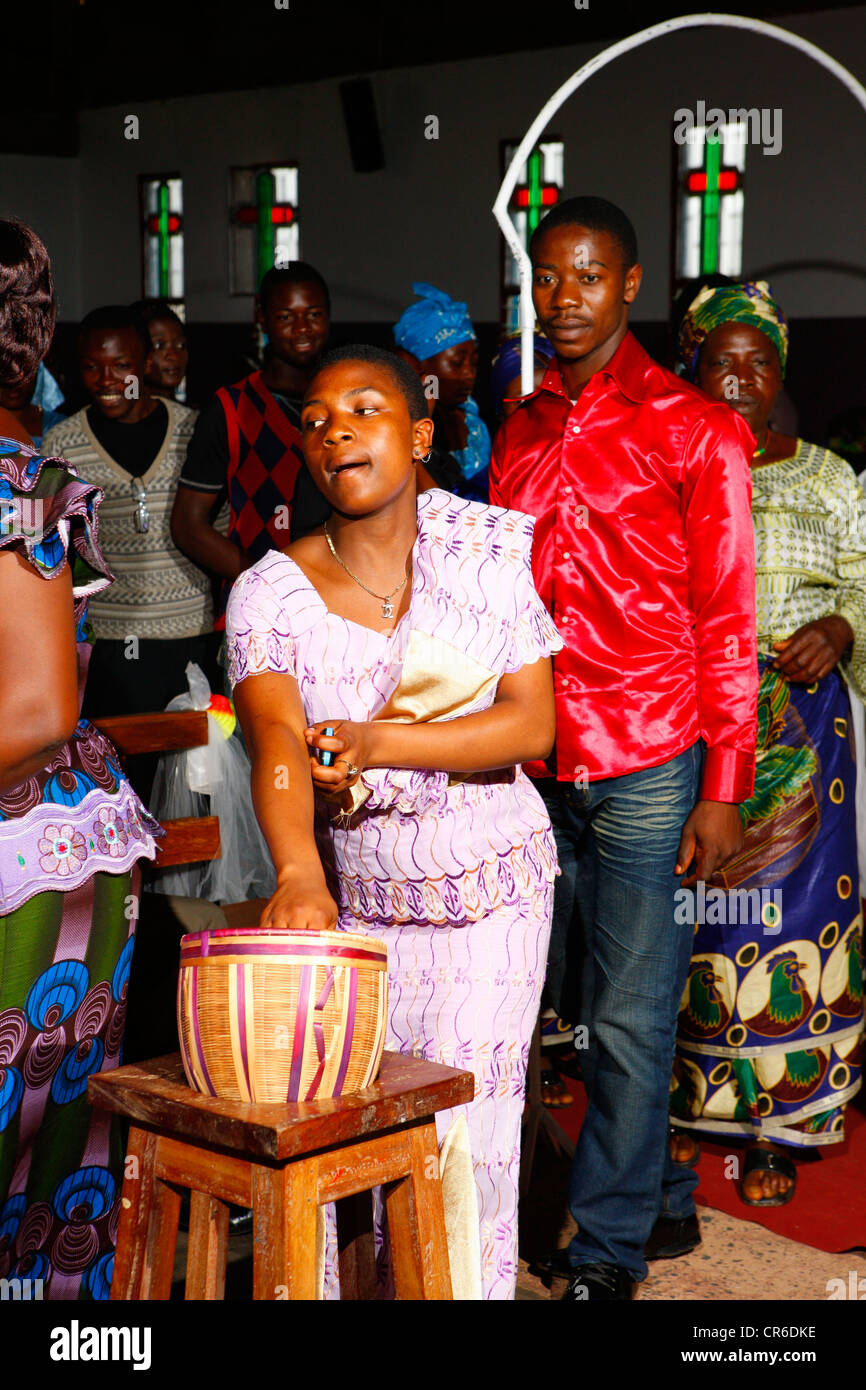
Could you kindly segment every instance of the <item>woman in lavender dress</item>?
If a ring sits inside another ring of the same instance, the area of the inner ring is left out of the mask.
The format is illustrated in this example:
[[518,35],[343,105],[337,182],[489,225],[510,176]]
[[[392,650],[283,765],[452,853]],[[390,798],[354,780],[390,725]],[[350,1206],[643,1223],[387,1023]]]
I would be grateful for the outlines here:
[[[517,1268],[517,1187],[526,1059],[543,981],[557,861],[547,813],[517,764],[549,753],[555,731],[550,655],[562,644],[531,583],[531,518],[433,490],[416,498],[415,469],[431,446],[432,426],[418,379],[396,356],[373,348],[346,348],[328,356],[308,389],[302,419],[307,465],[333,509],[328,523],[282,552],[271,551],[237,581],[229,604],[227,634],[236,705],[252,752],[254,802],[277,869],[277,890],[261,918],[262,927],[343,929],[383,938],[389,950],[389,1046],[474,1072],[476,1097],[466,1108],[479,1207],[483,1293],[487,1298],[513,1298]],[[456,1116],[439,1116],[440,1139]],[[318,752],[331,752],[333,766],[322,766]]]
[[[96,509],[101,495],[61,459],[40,457],[12,415],[0,410],[0,646],[4,667],[0,699],[0,1277],[11,1281],[12,1297],[64,1299],[108,1298],[119,1214],[123,1154],[117,1121],[87,1106],[87,1077],[119,1064],[138,901],[138,860],[156,854],[151,821],[117,764],[114,748],[78,715],[90,649],[85,619],[87,598],[112,582],[96,540]],[[28,227],[0,221],[0,381],[13,387],[36,369],[49,346],[54,324],[54,297],[46,248]]]

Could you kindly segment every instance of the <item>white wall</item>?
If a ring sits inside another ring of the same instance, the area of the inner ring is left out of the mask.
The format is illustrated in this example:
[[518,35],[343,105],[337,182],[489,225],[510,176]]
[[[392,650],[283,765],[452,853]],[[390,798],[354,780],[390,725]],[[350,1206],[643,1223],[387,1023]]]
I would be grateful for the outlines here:
[[[342,320],[392,321],[411,298],[411,280],[429,279],[468,301],[473,315],[484,322],[498,318],[499,235],[490,210],[499,182],[499,138],[521,135],[550,93],[601,44],[384,72],[373,80],[388,167],[380,173],[357,175],[351,169],[336,81],[83,112],[79,161],[0,159],[0,202],[45,228],[69,309],[137,297],[140,291],[137,174],[177,170],[184,177],[188,317],[202,321],[248,321],[251,301],[229,297],[227,289],[227,172],[230,164],[297,159],[301,172],[302,254],[321,268],[333,288],[335,317]],[[664,319],[668,310],[671,134],[674,111],[703,98],[709,105],[781,108],[783,148],[776,157],[747,152],[745,270],[788,262],[828,262],[829,268],[776,270],[774,288],[792,317],[866,315],[866,189],[863,178],[866,114],[833,77],[793,50],[764,38],[717,30],[679,33],[629,54],[592,79],[561,111],[550,128],[566,140],[566,193],[600,193],[623,205],[636,223],[646,275],[635,318]],[[828,49],[866,84],[866,12],[866,6],[779,21]],[[80,169],[80,298],[72,290],[70,265],[78,249],[75,169]],[[140,140],[124,139],[124,117],[132,111],[140,119]],[[423,138],[427,114],[440,118],[439,141]],[[26,176],[18,165],[40,168],[39,177]]]
[[58,299],[58,315],[65,320],[77,320],[83,313],[81,270],[81,224],[79,159],[63,157],[32,157],[2,154],[0,158],[0,217],[15,217],[33,227],[46,243],[50,251]]

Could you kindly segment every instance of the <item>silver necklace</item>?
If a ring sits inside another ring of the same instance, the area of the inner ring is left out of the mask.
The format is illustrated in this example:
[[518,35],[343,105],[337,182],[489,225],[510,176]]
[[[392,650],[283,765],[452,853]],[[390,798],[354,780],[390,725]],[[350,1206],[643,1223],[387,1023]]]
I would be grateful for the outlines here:
[[135,529],[138,534],[146,534],[149,530],[150,517],[147,505],[147,496],[145,487],[141,478],[135,477],[130,480],[130,491],[137,504],[133,516]]
[[328,531],[327,523],[323,523],[323,529],[331,554],[339,564],[359,586],[382,603],[382,618],[391,618],[394,614],[393,598],[400,592],[407,582],[409,575],[409,567],[400,583],[388,594],[384,596],[380,595],[368,587],[345,563],[338,554]]

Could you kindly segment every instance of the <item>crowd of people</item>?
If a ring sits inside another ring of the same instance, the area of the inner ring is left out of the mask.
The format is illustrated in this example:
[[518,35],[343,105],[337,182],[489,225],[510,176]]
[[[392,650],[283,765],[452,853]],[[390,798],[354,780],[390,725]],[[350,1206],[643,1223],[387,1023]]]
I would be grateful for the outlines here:
[[[797,1161],[843,1139],[845,1107],[861,1086],[862,946],[855,806],[857,760],[851,702],[866,698],[866,506],[849,462],[778,427],[789,344],[787,319],[766,283],[715,278],[688,288],[678,312],[678,372],[653,362],[628,327],[642,277],[636,234],[626,214],[603,198],[565,199],[532,234],[535,389],[522,395],[519,339],[504,339],[490,368],[491,400],[478,401],[479,343],[467,306],[423,281],[394,327],[392,348],[330,344],[331,295],[320,272],[301,260],[266,273],[255,302],[264,360],[196,411],[179,400],[189,364],[184,324],[166,302],[101,306],[84,317],[75,340],[85,407],[70,415],[45,363],[56,316],[48,252],[26,226],[0,222],[0,619],[8,650],[30,640],[4,683],[0,724],[0,1276],[43,1279],[47,1298],[108,1297],[123,1161],[117,1126],[86,1105],[87,1076],[119,1064],[142,877],[157,853],[159,827],[150,810],[154,760],[121,762],[91,720],[160,710],[186,689],[189,661],[234,699],[248,753],[253,803],[277,877],[261,926],[371,933],[389,946],[389,1046],[473,1071],[477,1089],[466,1115],[477,1189],[483,1297],[513,1298],[517,1271],[517,1190],[527,1053],[542,1008],[544,1103],[573,1103],[563,1076],[579,1076],[588,1097],[568,1189],[577,1235],[540,1264],[567,1277],[566,1301],[629,1300],[653,1260],[689,1253],[702,1239],[694,1201],[701,1134],[743,1143],[740,1195],[746,1206],[779,1205],[795,1197]],[[323,1294],[340,1296],[335,1236],[329,1225]],[[457,1114],[437,1117],[443,1140]]]

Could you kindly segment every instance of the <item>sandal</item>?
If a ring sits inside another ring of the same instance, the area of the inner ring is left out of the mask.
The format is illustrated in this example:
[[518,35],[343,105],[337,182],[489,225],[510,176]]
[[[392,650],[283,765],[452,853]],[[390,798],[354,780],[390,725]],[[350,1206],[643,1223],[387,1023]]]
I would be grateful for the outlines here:
[[675,1126],[670,1126],[669,1131],[669,1140],[675,1138],[680,1139],[686,1137],[692,1140],[693,1150],[690,1157],[686,1158],[676,1158],[671,1152],[671,1160],[680,1165],[693,1167],[699,1159],[701,1154],[701,1150],[700,1143],[692,1136],[687,1134]]
[[[770,1149],[757,1145],[749,1148],[746,1154],[742,1177],[738,1188],[740,1199],[745,1205],[755,1207],[775,1207],[787,1204],[794,1196],[796,1184],[796,1169],[794,1163],[787,1157]],[[757,1172],[775,1173],[789,1180],[790,1185],[786,1192],[759,1199],[750,1199],[745,1194],[745,1179],[750,1175]]]
[[543,1105],[548,1108],[565,1108],[574,1104],[574,1098],[567,1089],[564,1083],[555,1070],[551,1068],[546,1068],[541,1070],[541,1097]]

